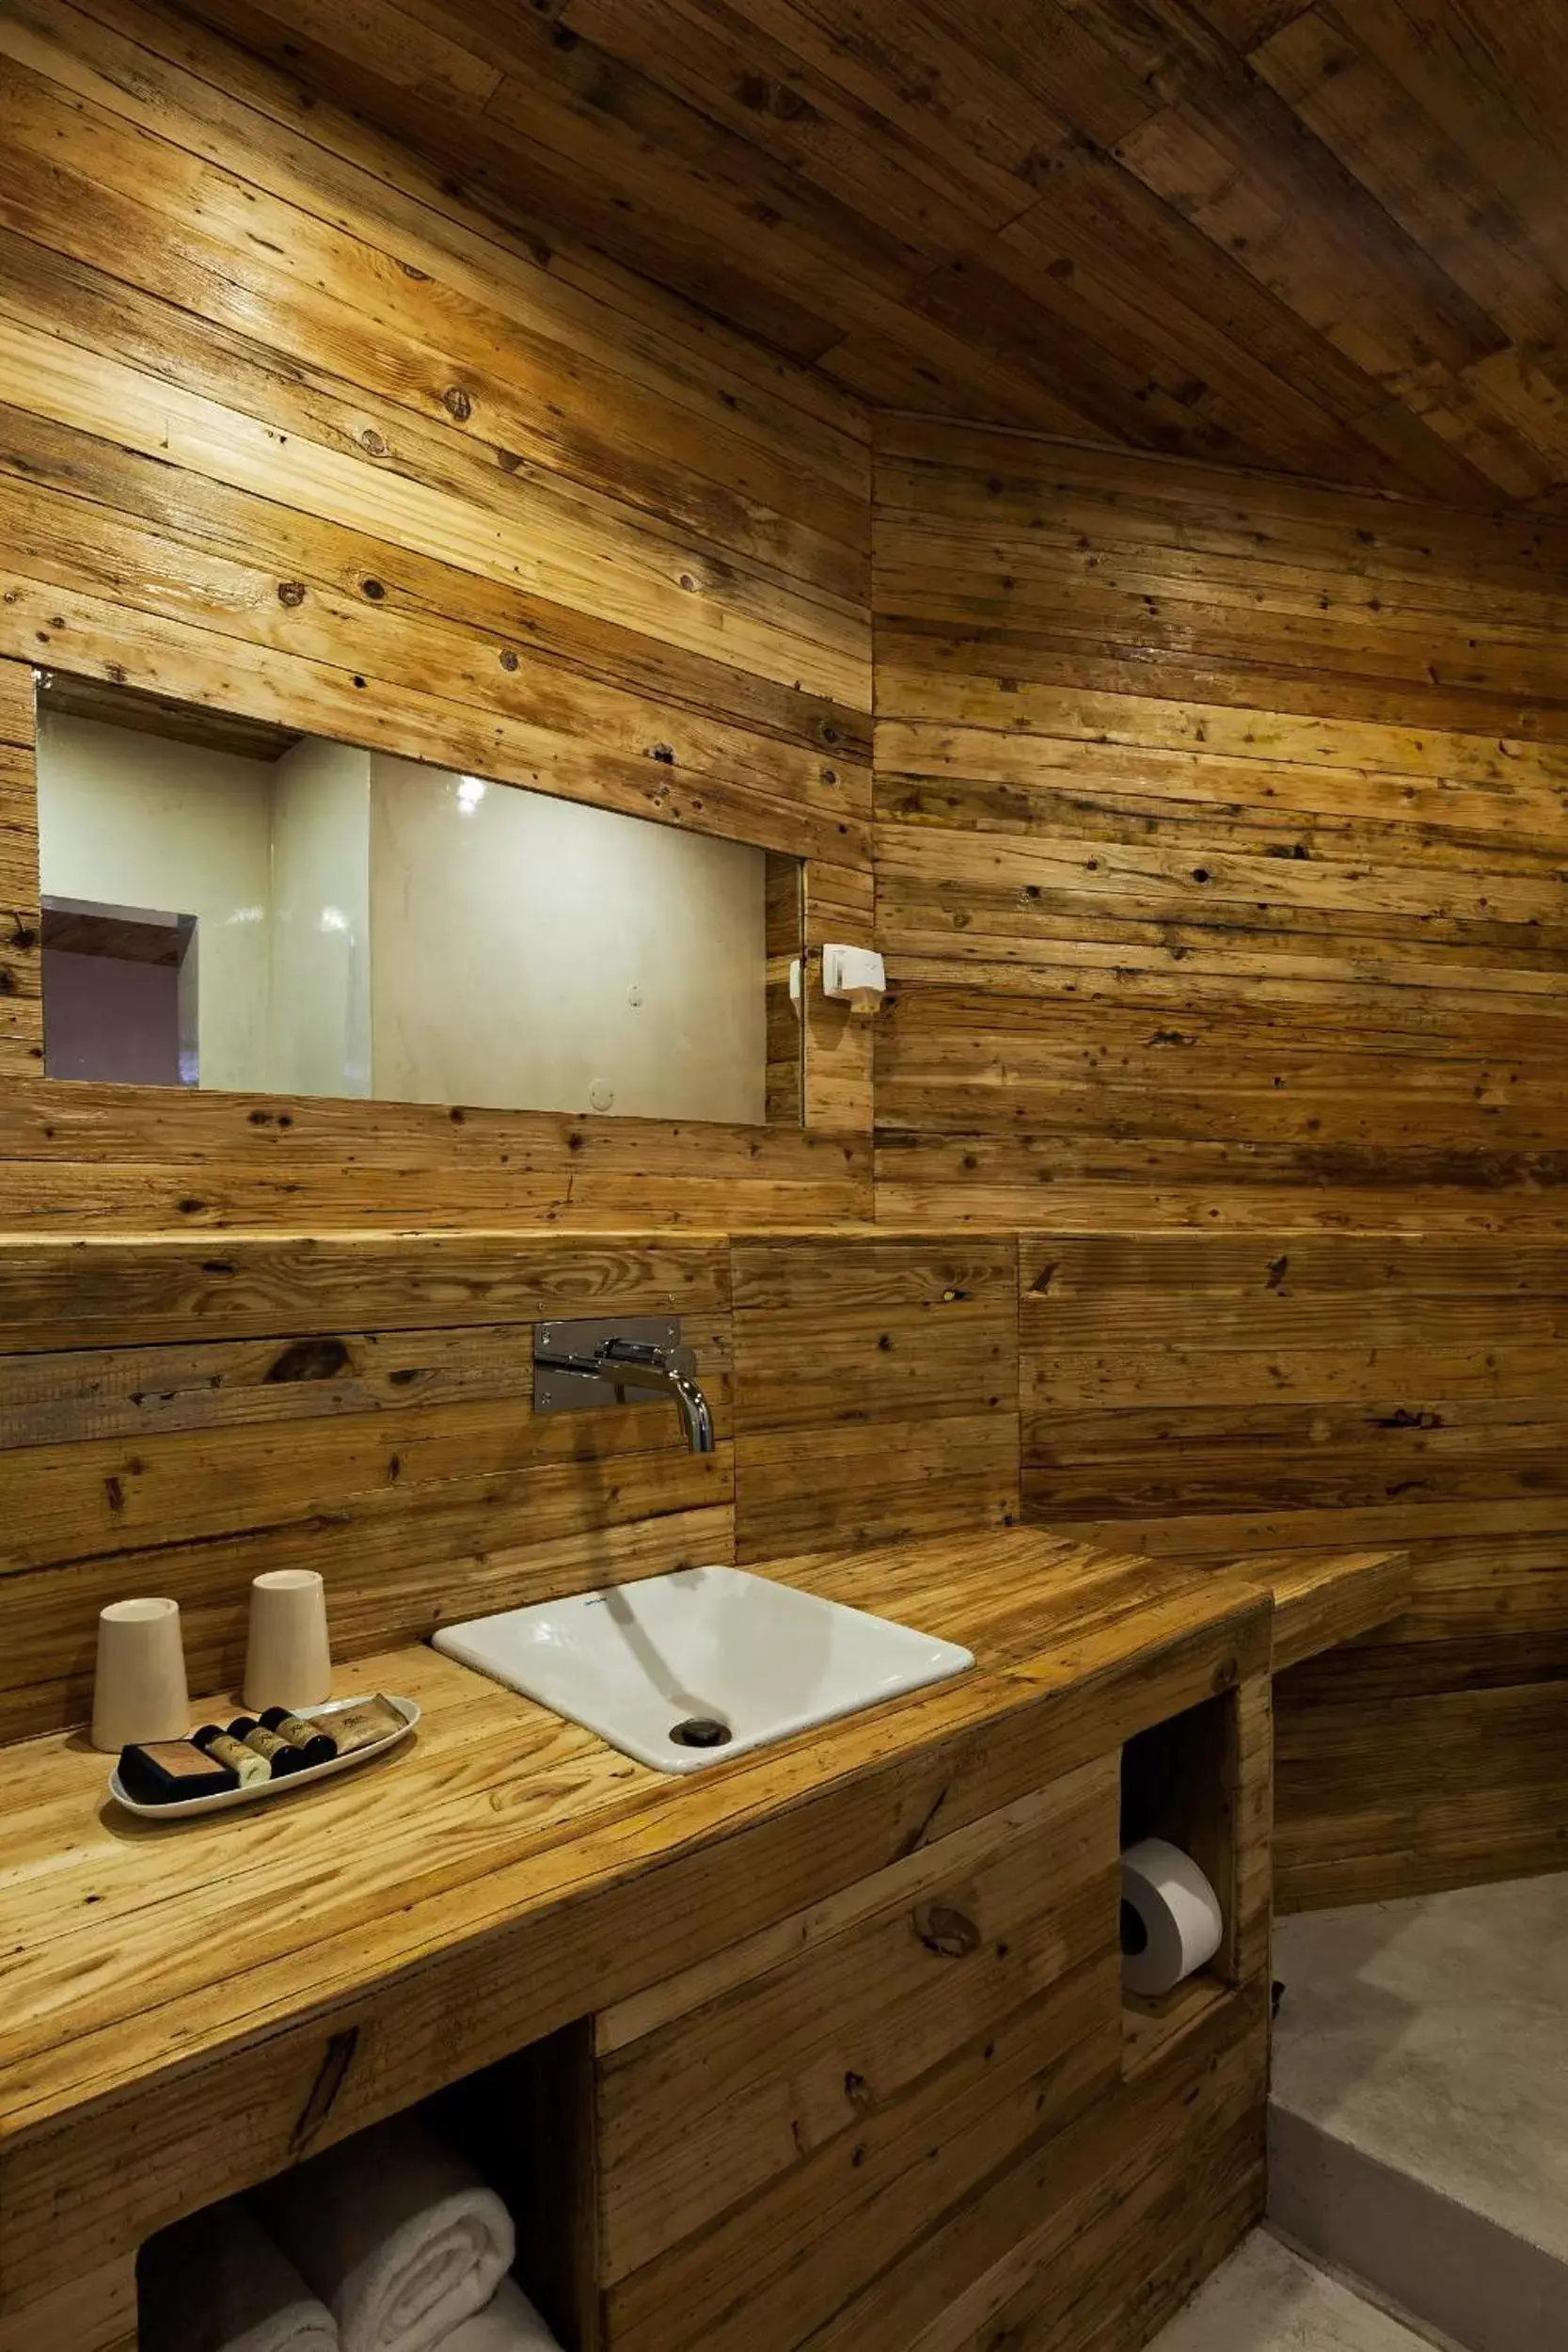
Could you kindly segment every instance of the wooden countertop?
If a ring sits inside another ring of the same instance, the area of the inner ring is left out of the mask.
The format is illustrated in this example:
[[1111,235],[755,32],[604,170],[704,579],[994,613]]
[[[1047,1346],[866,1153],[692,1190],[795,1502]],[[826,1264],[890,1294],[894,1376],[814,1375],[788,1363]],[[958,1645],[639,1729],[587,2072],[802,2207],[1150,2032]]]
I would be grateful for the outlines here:
[[[33,2293],[26,2273],[72,2259],[59,2218],[62,2185],[84,2234],[76,2260],[102,2245],[102,2196],[137,2235],[179,2209],[151,2153],[169,2134],[214,2197],[613,1999],[620,1999],[924,1842],[1064,1772],[1227,1682],[1264,1670],[1292,1621],[1338,1640],[1400,1607],[1398,1558],[1368,1553],[1218,1570],[1097,1550],[1033,1529],[770,1564],[768,1572],[967,1644],[978,1660],[972,1674],[688,1779],[658,1774],[425,1646],[404,1648],[342,1668],[340,1690],[400,1690],[427,1710],[412,1746],[306,1794],[181,1825],[143,1825],[103,1798],[106,1761],[75,1734],[1,1750],[0,2269],[8,2296]],[[1265,1583],[1279,1579],[1279,1624]]]

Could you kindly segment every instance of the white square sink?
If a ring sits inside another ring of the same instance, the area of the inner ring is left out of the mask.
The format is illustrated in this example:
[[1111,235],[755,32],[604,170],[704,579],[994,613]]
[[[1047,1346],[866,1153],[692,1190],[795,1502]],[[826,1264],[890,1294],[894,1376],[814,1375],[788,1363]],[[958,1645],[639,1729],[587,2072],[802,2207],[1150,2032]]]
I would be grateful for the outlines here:
[[903,1626],[745,1571],[715,1565],[688,1569],[442,1628],[433,1638],[435,1647],[574,1720],[626,1754],[662,1772],[692,1772],[966,1670],[975,1662],[970,1650]]

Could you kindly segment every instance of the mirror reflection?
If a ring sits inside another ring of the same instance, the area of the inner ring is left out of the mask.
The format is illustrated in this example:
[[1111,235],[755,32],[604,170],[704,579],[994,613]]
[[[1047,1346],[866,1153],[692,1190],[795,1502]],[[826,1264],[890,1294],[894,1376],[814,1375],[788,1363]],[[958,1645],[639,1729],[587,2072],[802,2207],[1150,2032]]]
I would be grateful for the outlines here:
[[55,1078],[751,1123],[788,1115],[787,962],[799,951],[800,866],[760,849],[223,714],[53,674],[39,677],[38,775],[46,1071]]

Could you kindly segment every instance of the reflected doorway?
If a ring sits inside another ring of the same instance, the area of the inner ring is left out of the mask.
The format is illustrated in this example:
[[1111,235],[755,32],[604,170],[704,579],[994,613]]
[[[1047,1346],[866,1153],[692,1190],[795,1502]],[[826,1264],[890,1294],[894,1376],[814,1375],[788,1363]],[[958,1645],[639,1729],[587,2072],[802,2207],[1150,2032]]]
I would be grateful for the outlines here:
[[46,896],[40,912],[46,1073],[53,1077],[126,1084],[194,1087],[199,1083],[198,1034],[197,918],[191,915]]

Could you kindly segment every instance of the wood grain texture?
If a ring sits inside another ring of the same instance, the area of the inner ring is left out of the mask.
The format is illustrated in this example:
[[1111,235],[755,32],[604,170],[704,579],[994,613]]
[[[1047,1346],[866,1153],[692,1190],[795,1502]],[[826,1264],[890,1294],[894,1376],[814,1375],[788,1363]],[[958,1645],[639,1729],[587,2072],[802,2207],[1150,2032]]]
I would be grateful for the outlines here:
[[[9,1634],[0,1670],[0,1738],[15,1738],[87,1717],[97,1611],[132,1588],[164,1591],[181,1603],[189,1671],[198,1686],[238,1677],[250,1578],[272,1567],[321,1565],[338,1656],[363,1655],[463,1617],[703,1561],[768,1560],[801,1548],[1005,1527],[1018,1518],[1017,1250],[1012,1241],[867,1238],[777,1237],[739,1254],[726,1236],[470,1233],[264,1236],[0,1243],[0,1572]],[[691,1456],[673,1412],[655,1402],[595,1412],[533,1413],[532,1326],[544,1318],[676,1313],[715,1415],[718,1451]],[[732,1293],[743,1303],[746,1444],[737,1454]]]
[[[918,1857],[854,1892],[854,1915],[811,1936],[794,1956],[731,1982],[720,1996],[616,2047],[600,2074],[601,2238],[609,2344],[666,2347],[798,2342],[916,2242],[928,2225],[1010,2153],[1116,2081],[1119,2050],[1119,1961],[1116,1938],[1117,1758],[1110,1756]],[[1068,2016],[1082,2037],[1062,2081]],[[940,2156],[922,2144],[934,2129],[943,2134]]]
[[0,659],[0,1075],[8,1085],[35,1075],[42,1052],[40,886],[36,796],[31,788],[35,731],[35,700],[32,670]]
[[0,1067],[18,1081],[0,1106],[0,1152],[15,1225],[44,1231],[408,1226],[826,1223],[869,1214],[870,1037],[817,1053],[802,1096],[777,1075],[774,1127],[707,1130],[567,1117],[215,1096],[201,1104],[40,1078],[30,669],[44,664],[77,695],[119,687],[214,712],[214,726],[327,735],[822,862],[812,938],[859,892],[870,925],[869,451],[859,404],[599,257],[482,214],[397,146],[151,1],[21,0],[0,34]]
[[915,420],[881,427],[878,476],[878,924],[891,981],[877,1048],[878,1213],[905,1224],[955,1206],[984,1227],[1050,1220],[1086,1231],[1185,1226],[1279,1232],[1315,1225],[1418,1232],[1561,1231],[1563,865],[1568,686],[1560,627],[1568,536],[1408,505]]
[[1306,1660],[1338,1647],[1406,1615],[1412,1606],[1416,1580],[1409,1551],[1402,1548],[1356,1554],[1289,1551],[1247,1556],[1243,1571],[1267,1583],[1274,1597],[1274,1670],[1276,1677]]
[[737,1448],[737,1559],[750,1562],[827,1544],[1008,1526],[1018,1518],[1016,1246],[1011,1239],[848,1241],[736,1243],[733,1251],[736,1394],[745,1430]]
[[[1568,1777],[1561,1438],[1568,733],[1568,321],[1558,260],[1564,118],[1539,11],[1479,31],[1456,0],[1293,8],[1255,0],[822,7],[815,0],[368,1],[10,0],[0,24],[0,1737],[80,1719],[96,1607],[138,1583],[179,1595],[198,1687],[232,1676],[250,1574],[325,1563],[341,1655],[432,1695],[414,1851],[363,1783],[321,1797],[329,1860],[216,1824],[182,1847],[173,1891],[90,1813],[102,1768],[56,1741],[3,1758],[20,1999],[6,2038],[0,2341],[129,2352],[127,2258],[147,2227],[294,2157],[324,2061],[352,2052],[327,2140],[607,2002],[605,2128],[625,2159],[604,2210],[610,2333],[642,2352],[791,2343],[820,2352],[1130,2352],[1258,2212],[1268,1956],[1272,1643],[1284,1898],[1340,1901],[1560,1861]],[[774,858],[769,1130],[53,1087],[41,1075],[32,663],[93,694],[129,684],[271,740],[308,728],[765,846]],[[979,1646],[977,1677],[674,1798],[606,1752],[400,1643],[449,1617],[679,1564],[874,1541],[891,1550],[787,1572]],[[1120,2017],[1107,1929],[1111,1747],[1201,1708],[1223,1818],[1190,1820],[1228,1895],[1224,1970],[1159,2015]],[[526,1350],[536,1314],[680,1311],[721,1419],[720,1453],[693,1462],[659,1411],[534,1420]],[[875,1025],[820,1001],[792,1037],[784,971],[839,938],[885,947],[894,993]],[[1021,1389],[1024,1506],[1118,1548],[1109,1558],[1018,1528]],[[883,421],[872,533],[869,403],[1025,430]],[[710,2142],[665,2154],[693,2110]]]
[[[1568,1512],[1558,1407],[1568,1340],[1568,1258],[1560,1245],[1311,1233],[1264,1240],[1176,1233],[1115,1237],[1053,1233],[1024,1236],[1020,1252],[1025,1511],[1053,1524],[1177,1560],[1236,1564],[1268,1578],[1280,1594],[1278,1664],[1277,1898],[1285,1906],[1368,1899],[1562,1866],[1568,1802]],[[1399,1547],[1411,1564],[1373,1556],[1347,1574],[1344,1546]],[[1312,1596],[1323,1546],[1340,1546],[1329,1592]],[[1304,1639],[1319,1653],[1291,1664]]]
[[139,2352],[136,2268],[135,2255],[119,2257],[103,2266],[86,2267],[67,2283],[21,2307],[12,2308],[8,2296],[0,2307],[0,2352],[51,2352],[52,2346],[71,2344],[85,2352]]
[[1481,504],[1546,495],[1568,475],[1568,313],[1559,244],[1563,127],[1551,10],[1515,10],[1503,33],[1457,0],[1291,8],[1283,1],[989,0],[984,9],[863,0],[847,20],[802,0],[558,0],[529,13],[488,0],[383,0],[348,13],[317,0],[200,0],[206,18],[431,156],[499,220],[573,232],[881,405],[1068,433]]
[[[190,1676],[198,1687],[238,1679],[250,1578],[271,1566],[321,1566],[336,1654],[346,1659],[487,1610],[733,1554],[734,1483],[728,1243],[627,1237],[605,1246],[562,1235],[326,1239],[237,1244],[220,1259],[188,1241],[0,1248],[0,1488],[7,1529],[0,1571],[10,1635],[0,1677],[0,1724],[9,1739],[87,1715],[97,1610],[133,1587],[166,1592],[180,1601]],[[688,1454],[674,1415],[657,1405],[539,1417],[532,1411],[532,1327],[536,1318],[677,1312],[715,1414],[720,1448],[707,1458]]]
[[1136,2352],[1262,2212],[1268,1985],[1259,1979],[1212,2006],[1169,2059],[1031,2148],[950,2213],[911,2257],[869,2287],[806,2342],[810,2352],[983,2352],[1001,2344],[1071,2347],[1071,2352]]
[[[965,1638],[980,1661],[973,1674],[676,1786],[426,1648],[403,1649],[343,1671],[427,1704],[418,1744],[398,1760],[315,1791],[288,1836],[257,1837],[255,1818],[229,1814],[175,1841],[120,1838],[100,1813],[103,1761],[66,1738],[22,1743],[0,1753],[9,1837],[5,1891],[13,1993],[0,2043],[0,2271],[8,2301],[23,2310],[83,2269],[116,2258],[180,2211],[258,2179],[600,2007],[611,2009],[770,1931],[1034,1796],[1231,1681],[1268,1672],[1269,1604],[1210,1575],[1098,1553],[1030,1530],[779,1565],[795,1581]],[[310,2093],[335,2048],[339,2088],[328,2110]]]
[[[1113,1954],[1061,1977],[1038,1999],[1014,2011],[988,2036],[893,2100],[869,2099],[849,2135],[800,2164],[751,2207],[737,2207],[705,2234],[688,2241],[604,2298],[610,2344],[745,2345],[802,2343],[879,2270],[895,2272],[928,2230],[1027,2143],[1104,2095],[1116,2078],[1118,1959]],[[730,2266],[743,2257],[750,2270]]]
[[291,1236],[391,1227],[433,1233],[510,1230],[525,1240],[542,1230],[620,1232],[651,1224],[695,1232],[859,1220],[871,1209],[869,1140],[787,1127],[760,1128],[467,1108],[121,1088],[22,1078],[7,1088],[0,1119],[7,1141],[8,1232],[44,1235],[203,1233],[226,1247],[234,1233]]

